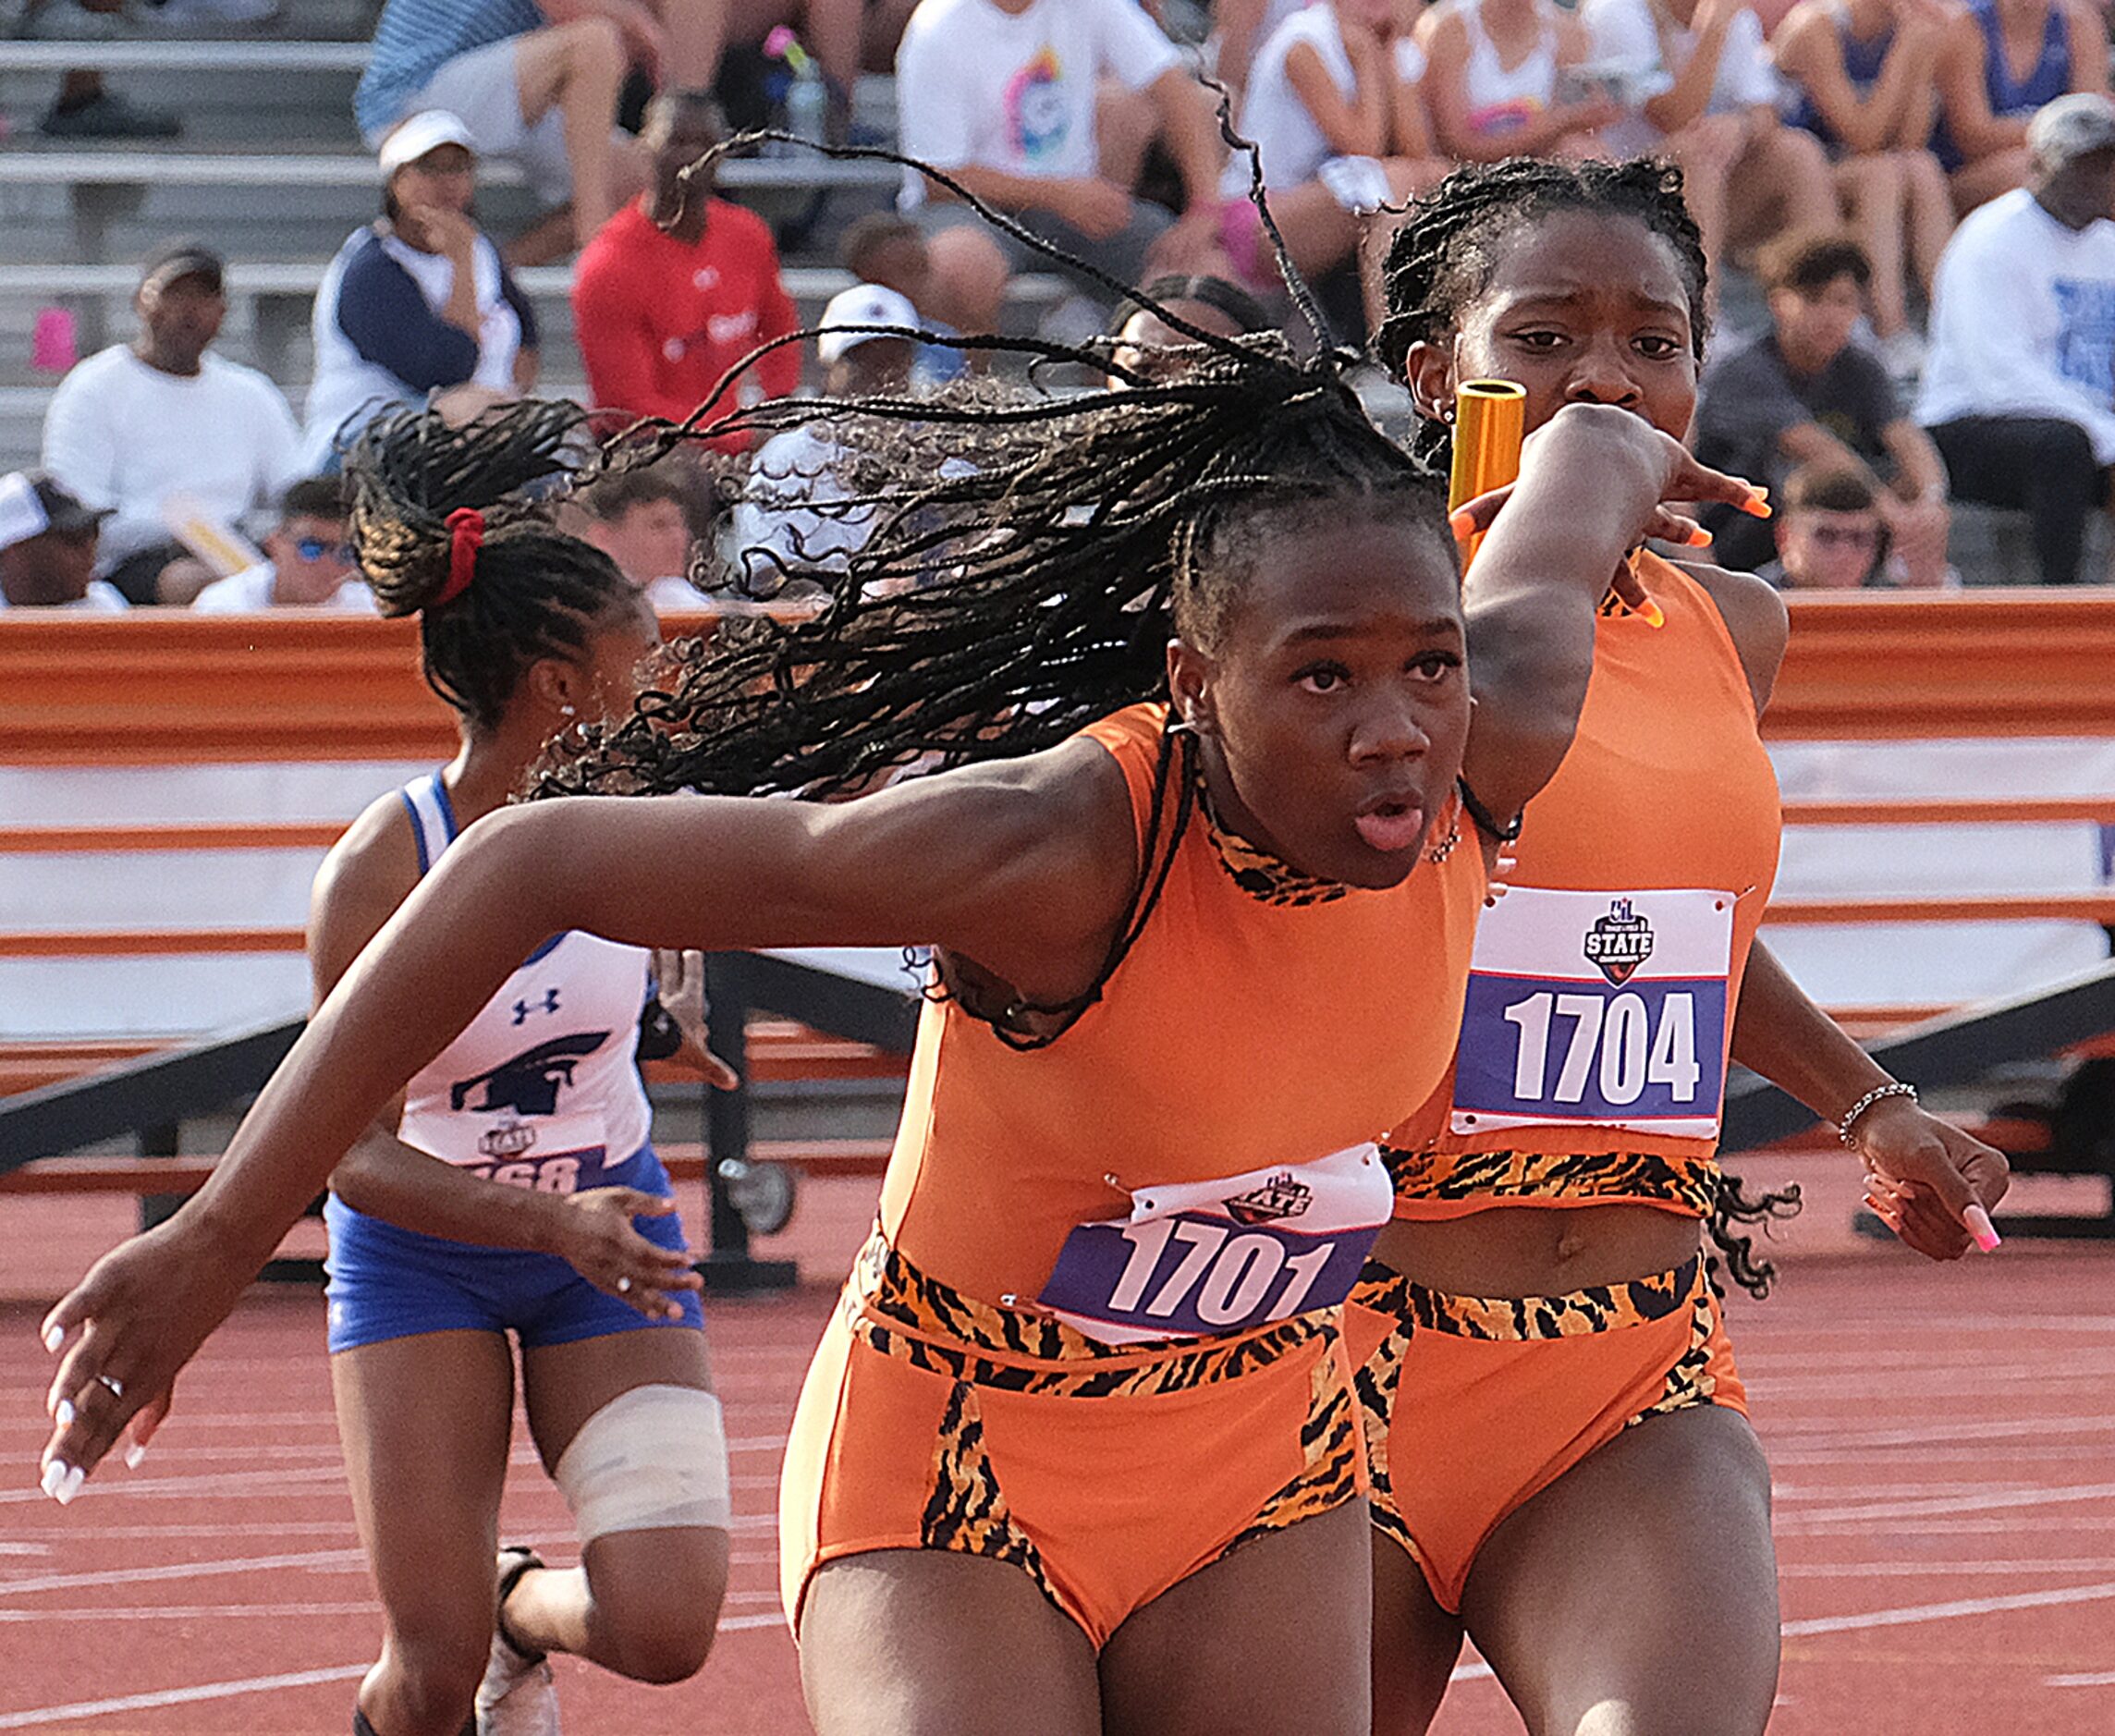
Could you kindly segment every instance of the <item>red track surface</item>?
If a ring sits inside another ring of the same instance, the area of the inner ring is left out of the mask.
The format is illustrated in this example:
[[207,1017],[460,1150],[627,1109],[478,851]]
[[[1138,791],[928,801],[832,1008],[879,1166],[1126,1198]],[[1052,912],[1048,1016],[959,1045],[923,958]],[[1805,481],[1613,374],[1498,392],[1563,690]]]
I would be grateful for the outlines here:
[[[1889,1249],[1855,1249],[1839,1234],[1791,1262],[1771,1303],[1733,1306],[1735,1340],[1775,1470],[1786,1634],[1778,1736],[2067,1736],[2115,1728],[2115,1250],[2010,1245],[1999,1256],[1938,1271]],[[344,1733],[355,1681],[380,1632],[343,1485],[328,1398],[320,1298],[258,1289],[181,1382],[177,1412],[139,1472],[110,1471],[63,1511],[33,1487],[46,1360],[33,1338],[39,1307],[127,1228],[129,1202],[62,1198],[0,1204],[0,1731]],[[811,1185],[790,1243],[810,1282],[790,1298],[709,1306],[715,1361],[734,1449],[736,1561],[721,1636],[702,1676],[677,1689],[640,1688],[561,1661],[561,1695],[572,1736],[769,1736],[803,1731],[791,1645],[777,1613],[772,1516],[778,1451],[808,1351],[871,1207],[871,1185]],[[569,1555],[568,1516],[519,1439],[506,1534]],[[1441,1736],[1478,1736],[1519,1728],[1495,1686],[1471,1664],[1440,1718]]]

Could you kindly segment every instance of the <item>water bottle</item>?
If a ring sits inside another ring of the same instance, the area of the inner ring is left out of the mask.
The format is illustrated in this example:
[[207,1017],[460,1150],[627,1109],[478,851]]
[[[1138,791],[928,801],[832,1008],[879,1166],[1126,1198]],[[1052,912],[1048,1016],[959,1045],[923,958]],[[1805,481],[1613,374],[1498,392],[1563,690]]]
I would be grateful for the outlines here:
[[809,59],[792,80],[785,98],[786,130],[810,144],[823,144],[825,140],[827,89],[824,78],[813,60]]

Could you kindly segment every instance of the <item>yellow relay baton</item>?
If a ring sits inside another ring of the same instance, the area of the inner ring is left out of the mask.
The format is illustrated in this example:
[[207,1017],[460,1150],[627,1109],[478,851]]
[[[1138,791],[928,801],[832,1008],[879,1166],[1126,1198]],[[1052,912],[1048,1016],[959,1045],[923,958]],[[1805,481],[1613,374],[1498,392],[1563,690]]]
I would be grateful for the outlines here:
[[[1455,397],[1456,412],[1449,489],[1449,509],[1450,513],[1468,501],[1518,480],[1523,438],[1526,390],[1516,383],[1496,380],[1473,380],[1458,385]],[[1463,540],[1464,568],[1473,560],[1485,533],[1478,530]]]

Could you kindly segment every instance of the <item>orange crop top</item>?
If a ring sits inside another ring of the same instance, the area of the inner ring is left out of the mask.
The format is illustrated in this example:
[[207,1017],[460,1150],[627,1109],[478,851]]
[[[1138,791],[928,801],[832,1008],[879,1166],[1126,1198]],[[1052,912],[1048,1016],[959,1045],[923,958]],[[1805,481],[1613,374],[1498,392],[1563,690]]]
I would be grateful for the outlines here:
[[1751,685],[1716,604],[1696,580],[1647,554],[1639,569],[1667,619],[1659,630],[1625,610],[1605,611],[1596,628],[1595,664],[1576,737],[1556,776],[1529,805],[1507,892],[1485,914],[1477,938],[1457,1060],[1440,1088],[1385,1142],[1400,1217],[1449,1217],[1504,1204],[1577,1204],[1630,1201],[1707,1215],[1718,1186],[1715,1157],[1731,1026],[1748,953],[1772,888],[1780,842],[1780,806],[1774,771],[1759,738]]
[[[1400,886],[1382,892],[1305,884],[1287,894],[1260,894],[1258,861],[1216,829],[1200,802],[1176,847],[1159,902],[1096,1001],[1048,1047],[1018,1051],[950,997],[923,1009],[903,1118],[882,1192],[881,1228],[895,1249],[927,1275],[977,1301],[1044,1305],[1070,1319],[1079,1244],[1097,1238],[1119,1262],[1104,1283],[1136,1305],[1138,1331],[1100,1330],[1115,1340],[1229,1329],[1247,1299],[1279,1318],[1303,1295],[1326,1235],[1309,1245],[1292,1234],[1326,1222],[1346,1153],[1375,1228],[1389,1216],[1390,1192],[1372,1143],[1436,1086],[1449,1064],[1486,871],[1467,823],[1439,861],[1453,809],[1441,815],[1425,857]],[[1084,731],[1115,757],[1128,782],[1143,858],[1166,707],[1135,705]],[[1215,1238],[1228,1255],[1184,1276]]]

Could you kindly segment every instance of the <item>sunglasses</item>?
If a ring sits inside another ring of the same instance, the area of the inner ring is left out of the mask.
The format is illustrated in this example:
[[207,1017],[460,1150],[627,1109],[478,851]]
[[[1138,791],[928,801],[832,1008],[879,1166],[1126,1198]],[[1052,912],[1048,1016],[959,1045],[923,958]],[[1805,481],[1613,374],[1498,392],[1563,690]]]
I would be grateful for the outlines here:
[[356,553],[348,543],[330,541],[313,536],[297,539],[295,547],[300,558],[306,561],[317,561],[328,556],[347,565],[355,564]]
[[1880,533],[1876,530],[1825,525],[1813,528],[1808,533],[1819,546],[1831,548],[1872,548],[1877,545]]

